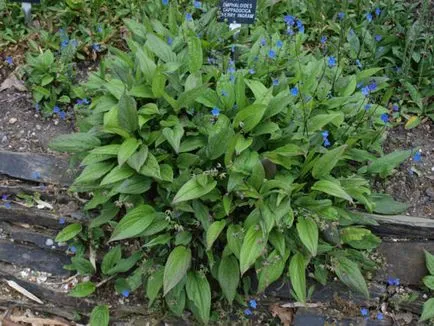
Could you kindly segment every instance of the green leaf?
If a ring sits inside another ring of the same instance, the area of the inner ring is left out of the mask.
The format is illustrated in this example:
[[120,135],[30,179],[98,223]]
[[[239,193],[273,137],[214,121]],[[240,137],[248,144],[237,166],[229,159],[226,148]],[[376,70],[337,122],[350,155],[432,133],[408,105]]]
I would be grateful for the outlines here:
[[100,178],[110,171],[114,166],[114,164],[110,162],[97,162],[99,163],[90,164],[84,168],[80,175],[75,179],[74,184],[78,184],[87,183],[94,181]]
[[190,36],[187,43],[188,45],[188,58],[189,68],[191,73],[194,73],[200,70],[202,66],[203,62],[203,52],[202,50],[201,41],[198,37],[194,36]]
[[149,277],[147,281],[146,294],[149,300],[148,305],[150,308],[157,297],[159,292],[163,286],[163,284],[164,268],[160,268],[152,274]]
[[306,286],[305,263],[305,259],[301,253],[296,253],[291,259],[289,267],[289,276],[291,281],[292,287],[296,296],[297,301],[302,302],[302,303],[306,302]]
[[74,297],[80,298],[89,296],[90,295],[94,292],[95,292],[96,288],[95,284],[89,281],[85,282],[83,282],[78,284],[70,291],[68,295]]
[[258,288],[257,292],[260,293],[264,292],[267,287],[280,278],[284,270],[286,262],[288,255],[285,257],[280,256],[277,250],[273,250],[266,260],[264,264],[260,267],[260,271],[258,277]]
[[140,143],[137,139],[133,138],[130,138],[125,140],[122,144],[119,149],[118,156],[118,162],[119,166],[122,166],[136,151],[140,144]]
[[424,277],[423,280],[424,285],[430,289],[430,290],[434,290],[434,275],[428,275]]
[[186,289],[187,295],[197,309],[197,316],[201,322],[207,324],[209,320],[210,311],[211,305],[211,290],[208,281],[204,275],[198,272],[189,272],[187,278]]
[[263,253],[266,247],[267,240],[264,236],[261,228],[256,225],[252,225],[248,230],[245,236],[241,247],[240,254],[240,271],[242,275],[250,268]]
[[124,273],[130,270],[137,262],[137,261],[141,259],[143,255],[140,251],[137,251],[129,257],[125,259],[121,259],[117,261],[116,265],[109,269],[107,272],[108,275],[112,275],[118,273]]
[[165,62],[169,62],[176,61],[176,57],[175,53],[173,53],[170,46],[160,38],[152,33],[148,33],[147,36],[146,46],[158,57]]
[[424,321],[434,318],[434,298],[430,298],[424,303],[423,307],[422,314],[419,321],[421,322]]
[[426,265],[428,270],[431,275],[434,275],[434,255],[433,255],[429,252],[425,250],[424,250],[426,262]]
[[163,97],[165,93],[165,88],[167,80],[166,76],[160,71],[157,71],[153,78],[152,83],[152,91],[154,96],[158,98],[159,97]]
[[73,153],[77,153],[87,151],[92,149],[101,145],[99,138],[86,133],[75,133],[73,134],[61,135],[57,137],[49,143],[49,148],[56,151]]
[[151,177],[160,179],[161,175],[160,167],[157,160],[154,155],[150,152],[148,152],[148,156],[146,161],[144,165],[142,166],[140,170],[140,174]]
[[111,184],[128,178],[134,174],[135,172],[128,166],[117,166],[111,170],[102,180],[100,184],[101,186]]
[[162,132],[164,134],[163,135],[178,155],[178,153],[179,153],[181,140],[184,134],[184,130],[182,126],[178,124],[172,129],[168,128],[164,128]]
[[145,162],[148,156],[148,146],[144,145],[141,145],[138,151],[133,154],[128,158],[127,162],[129,166],[139,173],[141,168]]
[[109,324],[109,310],[108,305],[99,305],[94,308],[93,309],[91,313],[89,322],[90,326],[108,326]]
[[422,96],[412,84],[408,82],[404,82],[404,84],[410,95],[412,99],[422,111],[423,107]]
[[411,150],[404,150],[402,151],[395,151],[374,160],[371,163],[367,168],[367,172],[371,174],[379,174],[382,179],[390,175],[395,167],[399,166],[400,164],[411,156],[412,152]]
[[118,117],[119,125],[126,130],[131,133],[138,129],[138,121],[137,106],[136,102],[133,97],[129,96],[125,93],[121,97],[119,101],[119,108]]
[[218,272],[218,280],[223,293],[226,298],[231,306],[236,294],[240,279],[240,272],[238,262],[235,256],[230,255],[228,256],[224,256],[220,262]]
[[95,272],[95,270],[91,262],[88,260],[84,258],[80,257],[72,257],[71,260],[71,262],[74,267],[77,271],[79,273],[82,275],[93,275]]
[[122,255],[121,250],[121,246],[117,246],[109,250],[104,256],[101,266],[101,270],[104,274],[108,274],[108,272],[111,268],[115,266],[117,262],[121,259]]
[[372,234],[371,231],[360,227],[347,227],[340,230],[340,237],[343,242],[351,246],[356,249],[373,249],[377,247],[381,242],[380,238]]
[[163,279],[164,295],[165,295],[182,280],[190,266],[191,262],[191,250],[183,246],[178,246],[172,250],[167,260],[164,270],[164,281]]
[[316,256],[317,252],[318,242],[318,226],[312,218],[308,217],[304,218],[305,217],[299,217],[296,227],[301,241],[313,256]]
[[316,115],[309,118],[308,124],[308,128],[309,132],[314,132],[320,130],[325,126],[330,123],[332,123],[336,126],[338,127],[343,123],[344,119],[345,116],[343,112],[332,112],[334,113],[320,114]]
[[109,242],[121,240],[137,236],[145,230],[152,223],[156,216],[154,209],[148,205],[141,205],[129,211],[120,221],[115,228],[109,241]]
[[408,204],[399,202],[394,200],[391,195],[379,193],[373,193],[370,198],[375,204],[374,212],[385,215],[393,215],[402,213],[407,210],[409,206]]
[[239,259],[240,258],[240,254],[243,241],[243,233],[241,225],[237,225],[231,224],[228,228],[226,234],[227,240],[227,244],[230,249],[235,256]]
[[242,128],[246,133],[250,131],[259,124],[266,110],[267,106],[264,104],[253,104],[240,110],[237,114],[234,119],[234,126]]
[[319,180],[313,185],[311,189],[326,193],[335,197],[342,198],[352,202],[352,200],[351,196],[347,193],[345,191],[340,185],[331,181],[325,180]]
[[319,179],[324,176],[328,175],[336,165],[338,161],[342,159],[344,153],[348,145],[343,145],[339,147],[332,150],[328,151],[317,160],[313,167],[312,172],[312,176],[317,179]]
[[221,220],[215,222],[211,224],[206,233],[206,238],[207,250],[210,250],[213,244],[223,230],[226,225],[226,220]]
[[357,73],[356,75],[357,77],[357,82],[360,82],[370,77],[378,72],[384,68],[380,68],[376,67],[377,68],[372,68],[366,69]]
[[215,188],[218,182],[212,180],[210,183],[207,177],[207,183],[203,185],[199,184],[198,180],[198,176],[195,176],[182,186],[177,193],[173,199],[172,204],[174,204],[194,199],[199,198],[207,194]]
[[153,77],[155,73],[156,67],[156,65],[153,60],[151,60],[144,50],[140,48],[137,48],[135,55],[136,55],[136,59],[137,65],[140,70],[141,71],[148,82],[152,82]]
[[344,257],[338,257],[334,262],[333,267],[336,274],[341,281],[349,287],[357,291],[362,294],[367,298],[369,298],[369,294],[367,286],[359,267],[356,263]]
[[55,241],[58,242],[65,242],[73,238],[77,235],[82,231],[82,225],[77,223],[73,223],[75,224],[71,224],[66,227],[61,231],[60,231],[56,237]]

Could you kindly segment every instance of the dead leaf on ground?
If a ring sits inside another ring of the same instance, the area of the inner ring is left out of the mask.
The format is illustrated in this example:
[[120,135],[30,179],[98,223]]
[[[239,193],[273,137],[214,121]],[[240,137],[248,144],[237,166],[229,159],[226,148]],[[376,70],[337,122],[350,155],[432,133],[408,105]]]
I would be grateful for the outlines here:
[[38,318],[33,317],[15,316],[11,316],[9,317],[12,322],[18,322],[30,324],[33,326],[69,326],[72,324],[66,323],[66,322],[54,319]]
[[0,92],[6,89],[14,88],[19,91],[22,92],[28,91],[27,90],[26,86],[24,86],[24,82],[21,80],[19,80],[15,74],[16,73],[11,73],[8,78],[6,78],[3,82],[0,87]]
[[295,310],[291,308],[287,308],[281,307],[278,303],[274,303],[276,304],[271,305],[269,309],[273,317],[278,317],[284,326],[290,326],[292,323],[294,316]]

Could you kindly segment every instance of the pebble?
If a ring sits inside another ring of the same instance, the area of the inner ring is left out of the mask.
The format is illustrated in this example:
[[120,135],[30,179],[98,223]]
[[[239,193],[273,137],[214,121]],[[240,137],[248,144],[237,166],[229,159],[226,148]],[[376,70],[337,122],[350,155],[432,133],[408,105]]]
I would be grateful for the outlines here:
[[37,130],[41,130],[43,128],[41,126],[37,124],[36,127]]
[[45,243],[47,246],[52,246],[54,243],[55,242],[51,239],[47,239]]
[[9,120],[9,124],[15,124],[17,122],[17,118],[12,118]]
[[2,145],[3,144],[6,144],[8,141],[8,139],[6,135],[4,135],[1,140]]
[[426,195],[433,199],[434,199],[434,188],[430,187],[431,188],[427,188],[426,191]]

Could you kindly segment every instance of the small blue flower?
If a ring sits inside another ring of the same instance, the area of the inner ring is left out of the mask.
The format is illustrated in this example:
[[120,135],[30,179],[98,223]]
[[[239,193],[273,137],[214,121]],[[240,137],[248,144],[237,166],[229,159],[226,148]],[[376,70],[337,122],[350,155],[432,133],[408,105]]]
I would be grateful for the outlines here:
[[167,39],[167,42],[170,47],[173,43],[173,38],[169,36]]
[[329,147],[331,144],[329,140],[328,139],[324,139],[323,142],[324,147]]
[[53,108],[53,113],[54,113],[58,114],[61,110],[56,104]]
[[66,112],[64,111],[60,111],[58,115],[59,115],[60,119],[65,120],[66,118]]
[[368,105],[367,103],[364,107],[367,112],[372,106],[372,105],[368,103]]
[[370,92],[369,89],[369,88],[370,87],[366,86],[362,88],[361,91],[364,96],[368,96]]
[[323,138],[327,138],[329,136],[329,132],[326,130],[322,132],[321,133],[321,134]]
[[337,15],[338,19],[341,20],[345,17],[345,16],[344,12],[339,12]]
[[69,246],[68,249],[71,253],[75,254],[77,252],[77,248],[76,247],[72,245],[73,246]]
[[246,309],[245,308],[244,313],[246,316],[251,316],[253,314],[251,310],[250,309]]
[[361,315],[364,316],[368,316],[369,314],[369,310],[366,308],[361,308],[360,311]]
[[395,112],[398,112],[399,110],[399,106],[397,104],[393,104],[392,106],[392,110]]
[[360,61],[361,60],[357,59],[356,62],[357,67],[360,69],[364,68],[363,67],[363,66]]
[[65,218],[61,217],[63,218],[60,218],[58,222],[60,223],[58,224],[64,225],[66,221]]
[[278,47],[279,49],[282,48],[283,44],[283,41],[279,40],[276,42],[277,49]]
[[194,6],[196,9],[200,9],[201,7],[201,2],[199,1],[194,1]]
[[3,201],[7,201],[7,200],[9,196],[8,194],[2,194],[1,199]]
[[363,87],[363,83],[362,82],[358,82],[360,83],[357,83],[356,87],[357,89],[361,89]]
[[288,27],[287,32],[287,34],[291,36],[294,35],[294,31],[293,30],[291,27]]
[[100,52],[101,50],[101,45],[99,43],[96,43],[92,44],[92,49],[96,52]]
[[299,93],[299,91],[297,87],[292,87],[294,88],[291,88],[290,92],[292,96],[297,96]]
[[298,30],[300,33],[304,33],[305,29],[303,24],[301,20],[297,20],[296,22]]
[[271,59],[275,59],[276,57],[276,52],[274,50],[270,49],[268,53],[269,58]]
[[413,161],[416,162],[421,162],[422,160],[422,156],[420,151],[417,151],[413,156]]
[[258,308],[257,307],[257,303],[256,300],[253,299],[249,301],[249,306],[254,309]]
[[127,290],[123,290],[121,293],[123,297],[127,298],[130,294],[131,293]]
[[379,313],[381,312],[377,313],[377,317],[376,315],[377,320],[383,320],[384,318],[384,317],[383,313]]
[[376,16],[380,16],[381,13],[381,9],[377,7],[375,10],[375,12]]
[[366,18],[368,22],[372,22],[372,20],[373,18],[371,13],[367,13],[366,16]]
[[388,123],[389,119],[389,115],[387,113],[383,113],[380,118],[381,118],[381,119],[384,123]]
[[191,13],[186,13],[185,15],[185,19],[188,21],[192,21],[193,20],[192,15]]
[[220,113],[220,112],[219,108],[215,107],[211,110],[211,113],[214,117],[218,117]]
[[331,68],[335,66],[336,66],[336,58],[333,56],[329,56],[328,59],[328,66]]
[[226,97],[228,96],[228,92],[224,90],[221,91],[221,96]]
[[69,43],[69,40],[64,40],[62,41],[61,42],[61,48],[63,49],[67,47]]
[[289,15],[285,15],[284,18],[284,22],[288,25],[293,26],[295,24],[295,20],[293,16]]
[[97,27],[97,32],[100,33],[104,32],[103,31],[103,29],[101,25],[99,23]]
[[320,42],[322,43],[320,44],[325,44],[327,41],[327,36],[322,36]]
[[249,70],[249,74],[251,74],[251,75],[255,74],[255,70],[252,68],[250,69]]
[[34,171],[33,173],[32,171],[31,177],[32,175],[32,179],[40,179],[41,177],[40,172],[36,171]]
[[234,74],[230,74],[229,81],[230,79],[230,82],[234,83],[235,81],[235,75]]
[[375,40],[378,42],[382,40],[382,36],[378,34],[376,35],[375,36]]
[[370,84],[368,84],[369,91],[371,92],[376,90],[377,88],[377,86],[376,81],[372,80]]
[[278,86],[279,84],[279,80],[277,79],[273,79],[272,84],[273,82],[273,86]]
[[260,42],[261,47],[262,46],[265,46],[266,44],[266,39],[264,38],[262,38]]
[[166,6],[167,5],[168,5],[169,0],[162,0],[162,4]]
[[230,66],[227,71],[227,72],[232,74],[236,72],[236,71],[235,67],[231,66]]
[[5,201],[4,206],[6,209],[11,209],[11,207],[12,207],[10,202],[6,202]]
[[7,56],[5,60],[6,63],[11,66],[13,65],[13,60],[12,56]]

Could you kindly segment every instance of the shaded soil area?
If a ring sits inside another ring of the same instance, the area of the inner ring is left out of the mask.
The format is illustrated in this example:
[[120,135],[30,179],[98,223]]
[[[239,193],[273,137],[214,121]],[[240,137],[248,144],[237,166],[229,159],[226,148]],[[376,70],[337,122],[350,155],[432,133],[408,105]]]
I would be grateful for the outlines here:
[[409,208],[405,214],[409,215],[423,217],[434,218],[434,126],[432,120],[428,120],[412,130],[406,130],[403,125],[395,127],[389,131],[387,138],[384,144],[384,150],[386,154],[396,150],[409,149],[419,150],[420,154],[420,161],[415,160],[414,156],[402,164],[397,170],[397,172],[383,183],[378,182],[375,187],[393,196],[395,200],[408,203]]

